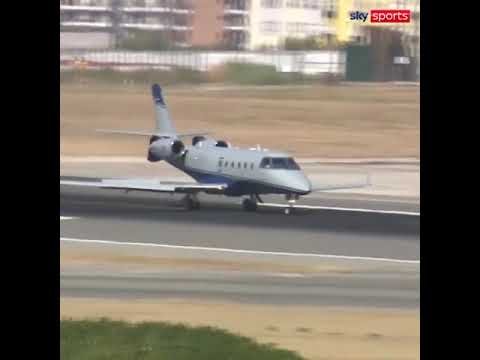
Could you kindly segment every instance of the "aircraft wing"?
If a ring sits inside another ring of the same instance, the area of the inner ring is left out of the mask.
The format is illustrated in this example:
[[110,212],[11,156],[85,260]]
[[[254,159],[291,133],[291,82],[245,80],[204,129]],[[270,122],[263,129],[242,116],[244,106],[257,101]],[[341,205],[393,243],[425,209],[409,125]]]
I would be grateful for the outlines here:
[[371,186],[371,182],[370,175],[368,175],[366,180],[362,182],[339,184],[332,185],[318,186],[312,188],[312,192],[326,191],[335,190],[342,190],[360,188]]
[[102,179],[97,181],[60,180],[60,185],[101,188],[106,189],[115,189],[129,191],[143,191],[152,192],[175,193],[195,193],[199,192],[222,193],[228,185],[226,184],[210,184],[177,182],[163,182],[138,179]]

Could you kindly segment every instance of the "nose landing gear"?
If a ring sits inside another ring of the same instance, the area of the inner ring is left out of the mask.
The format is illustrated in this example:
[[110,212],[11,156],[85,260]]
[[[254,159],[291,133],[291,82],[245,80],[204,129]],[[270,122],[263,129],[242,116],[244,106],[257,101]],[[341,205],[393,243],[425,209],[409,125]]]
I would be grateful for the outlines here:
[[299,195],[295,194],[286,194],[285,197],[287,201],[288,205],[284,210],[285,215],[288,215],[292,213],[295,209],[295,204],[298,199],[299,199]]

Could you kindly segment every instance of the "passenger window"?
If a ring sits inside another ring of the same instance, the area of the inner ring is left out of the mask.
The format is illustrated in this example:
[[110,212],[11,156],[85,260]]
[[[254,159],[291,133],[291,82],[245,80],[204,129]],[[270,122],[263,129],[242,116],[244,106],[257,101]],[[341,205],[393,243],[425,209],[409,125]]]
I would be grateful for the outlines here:
[[221,167],[223,166],[223,161],[221,158],[218,163],[218,166]]
[[231,165],[231,167],[234,168],[235,166],[235,164],[232,160]]
[[241,168],[241,164],[242,163],[238,162],[238,168]]
[[253,170],[254,166],[254,165],[252,162],[250,166],[251,170]]
[[247,167],[247,163],[245,161],[244,163],[244,169],[248,168]]

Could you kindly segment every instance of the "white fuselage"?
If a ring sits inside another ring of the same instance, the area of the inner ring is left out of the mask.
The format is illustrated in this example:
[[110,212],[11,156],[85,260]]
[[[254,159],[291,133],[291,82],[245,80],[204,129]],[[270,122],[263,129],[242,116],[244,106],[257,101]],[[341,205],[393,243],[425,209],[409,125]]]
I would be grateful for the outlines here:
[[227,147],[218,147],[208,142],[201,142],[193,146],[188,146],[181,156],[168,160],[169,163],[188,174],[200,183],[220,183],[229,184],[225,195],[236,196],[255,194],[284,194],[305,195],[312,191],[310,182],[303,172],[288,154],[260,149],[243,149]]

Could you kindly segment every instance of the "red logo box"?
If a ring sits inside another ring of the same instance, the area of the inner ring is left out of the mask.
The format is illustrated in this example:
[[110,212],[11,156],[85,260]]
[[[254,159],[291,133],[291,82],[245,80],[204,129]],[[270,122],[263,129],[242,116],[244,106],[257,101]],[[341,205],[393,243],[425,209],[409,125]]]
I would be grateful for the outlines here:
[[411,14],[410,10],[394,10],[390,9],[382,10],[377,9],[375,10],[371,10],[371,23],[410,23]]

